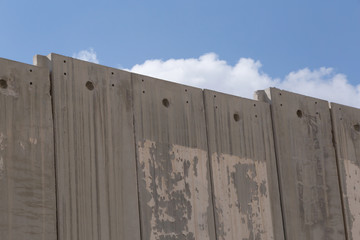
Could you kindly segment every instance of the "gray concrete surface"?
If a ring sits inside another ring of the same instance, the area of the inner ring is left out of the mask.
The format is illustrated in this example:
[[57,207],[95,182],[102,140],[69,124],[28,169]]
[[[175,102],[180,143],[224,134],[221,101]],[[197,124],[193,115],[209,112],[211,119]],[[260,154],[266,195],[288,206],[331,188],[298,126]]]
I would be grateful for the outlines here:
[[255,239],[268,240],[273,239],[280,240],[284,239],[275,155],[270,108],[269,104],[212,91],[205,90],[204,95],[206,111],[209,151],[212,174],[217,235],[219,240],[250,240]]
[[333,126],[334,138],[336,149],[340,180],[342,192],[344,214],[348,240],[356,240],[360,239],[360,109],[350,107],[333,103],[331,105],[331,110]]
[[360,195],[358,191],[360,180],[360,110],[332,103],[330,115],[328,102],[272,88],[255,94],[259,102],[212,91],[195,88],[123,71],[54,54],[34,57],[36,67],[0,58],[0,239],[11,240],[25,239],[94,240],[100,239],[161,240],[219,240],[252,239],[325,240],[360,239]]
[[48,68],[41,68],[0,58],[0,180],[0,240],[17,240],[21,239],[36,240],[56,240],[56,212],[55,189],[53,131],[50,89],[49,72]]
[[267,98],[271,103],[274,136],[277,158],[278,170],[286,239],[297,240],[338,240],[345,239],[345,235],[337,170],[335,151],[332,140],[332,128],[328,102],[277,89],[271,88],[264,92],[258,92],[260,100]]
[[215,240],[213,209],[211,194],[206,129],[202,90],[135,74],[132,74],[134,103],[134,113],[137,156],[141,227],[143,240],[168,240],[172,239],[183,240]]
[[58,230],[60,240],[123,239],[136,240],[140,239],[140,233],[136,176],[135,147],[134,141],[131,81],[130,73],[54,54],[48,57],[51,61],[50,65],[46,57],[39,56],[34,60],[38,64],[48,65],[52,70],[52,92],[55,138],[55,152],[57,180]]

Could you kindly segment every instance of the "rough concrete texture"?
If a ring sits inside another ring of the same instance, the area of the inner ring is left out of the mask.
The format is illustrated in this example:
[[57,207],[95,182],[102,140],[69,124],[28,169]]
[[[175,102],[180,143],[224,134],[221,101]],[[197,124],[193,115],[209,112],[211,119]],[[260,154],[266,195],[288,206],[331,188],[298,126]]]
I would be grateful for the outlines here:
[[205,117],[205,112],[203,102],[202,90],[135,74],[132,74],[134,98],[134,114],[137,155],[139,194],[141,223],[142,239],[147,240],[204,240],[208,239],[215,240],[213,212],[208,156]]
[[334,138],[336,149],[341,186],[343,202],[343,208],[348,240],[356,240],[360,239],[360,109],[356,109],[350,107],[332,103],[331,106],[331,111],[333,123]]
[[58,228],[59,240],[123,239],[140,240],[140,233],[136,176],[135,148],[133,128],[133,117],[130,73],[62,56],[53,54],[48,57],[38,56],[35,61],[37,64],[50,65],[46,61],[51,60],[50,67],[52,71],[52,91],[55,135],[55,151],[57,182]]
[[56,213],[55,190],[53,132],[49,74],[50,70],[2,59],[0,59],[0,184],[0,240],[17,240],[21,239],[38,240],[56,239]]
[[206,110],[207,125],[210,159],[212,174],[217,236],[219,240],[235,240],[239,239],[246,240],[259,239],[263,240],[278,239],[284,239],[277,178],[276,162],[274,150],[270,108],[270,104],[241,98],[213,91],[205,90],[204,95]]
[[328,102],[272,88],[266,91],[267,95],[258,98],[271,98],[272,115],[275,144],[277,156],[278,170],[286,239],[317,240],[338,240],[345,239],[345,235],[337,170],[335,151],[332,140],[332,128]]

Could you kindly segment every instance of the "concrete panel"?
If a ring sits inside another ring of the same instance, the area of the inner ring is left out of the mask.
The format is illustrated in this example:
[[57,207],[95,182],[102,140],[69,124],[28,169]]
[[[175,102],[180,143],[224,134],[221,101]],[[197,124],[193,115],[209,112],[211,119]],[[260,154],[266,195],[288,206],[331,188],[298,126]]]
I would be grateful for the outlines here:
[[[54,117],[58,207],[58,222],[59,240],[123,239],[140,240],[140,233],[136,176],[136,168],[131,87],[131,78],[130,73],[62,56],[50,54],[52,73],[52,92]],[[39,55],[35,61],[39,64],[48,65],[46,58]]]
[[344,214],[348,240],[356,240],[360,239],[360,109],[353,108],[337,104],[331,103],[331,109],[333,124],[334,137],[336,149],[339,173],[342,192]]
[[56,207],[53,138],[53,131],[49,73],[48,69],[33,66],[2,59],[0,59],[0,184],[0,240],[17,240],[21,239],[38,240],[56,239]]
[[248,240],[257,239],[261,240],[284,239],[277,174],[270,109],[270,105],[267,103],[250,100],[228,95],[212,91],[204,90],[210,159],[212,174],[214,199],[215,207],[215,215],[217,235],[219,240],[235,240],[239,239]]
[[136,137],[141,226],[143,240],[167,239],[190,240],[198,240],[215,239],[208,156],[205,117],[202,90],[135,74],[133,74],[134,108],[135,133]]
[[332,140],[332,128],[328,102],[272,88],[265,92],[258,92],[258,98],[271,98],[271,104],[274,134],[278,165],[278,170],[286,239],[319,240],[336,240],[345,239],[344,227],[336,162],[335,151]]

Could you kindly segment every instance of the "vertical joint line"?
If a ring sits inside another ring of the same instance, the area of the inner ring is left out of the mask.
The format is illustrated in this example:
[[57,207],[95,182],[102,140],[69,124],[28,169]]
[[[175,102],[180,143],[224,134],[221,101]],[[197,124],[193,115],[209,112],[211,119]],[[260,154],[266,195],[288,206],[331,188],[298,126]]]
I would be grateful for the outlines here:
[[136,180],[137,191],[138,211],[139,217],[140,235],[140,239],[143,239],[142,232],[143,232],[142,219],[141,211],[140,196],[140,190],[138,176],[139,176],[138,171],[139,168],[138,163],[138,157],[136,137],[135,113],[134,98],[134,92],[133,73],[130,73],[131,93],[132,104],[133,124],[133,134],[134,142],[135,160],[136,166],[135,164]]
[[212,206],[213,215],[213,219],[215,235],[215,239],[218,239],[217,230],[216,211],[215,201],[214,190],[213,178],[212,169],[211,157],[210,153],[209,142],[209,136],[208,132],[209,130],[208,125],[208,121],[206,111],[207,113],[206,101],[205,94],[205,90],[202,90],[203,99],[204,111],[205,120],[206,134],[207,149],[208,155],[208,164],[207,164],[209,168],[210,191]]

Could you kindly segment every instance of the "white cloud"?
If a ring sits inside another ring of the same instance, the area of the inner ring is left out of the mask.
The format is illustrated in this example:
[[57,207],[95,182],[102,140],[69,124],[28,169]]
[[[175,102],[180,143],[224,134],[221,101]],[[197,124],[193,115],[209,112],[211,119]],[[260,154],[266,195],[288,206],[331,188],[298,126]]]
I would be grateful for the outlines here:
[[226,61],[219,59],[217,55],[213,53],[208,53],[198,58],[180,59],[170,59],[165,61],[159,60],[148,60],[141,64],[133,66],[130,71],[163,79],[184,84],[218,91],[236,95],[243,97],[252,98],[253,94],[256,90],[261,90],[270,87],[275,87],[286,90],[351,106],[360,107],[360,84],[356,86],[351,85],[344,74],[337,73],[331,68],[323,68],[312,70],[307,68],[291,72],[283,79],[272,78],[261,70],[261,63],[250,58],[241,58],[234,67],[229,65]]
[[75,58],[86,61],[96,63],[98,64],[99,62],[98,58],[97,60],[97,55],[93,48],[89,48],[88,50],[82,50],[77,53],[74,53],[72,57]]

